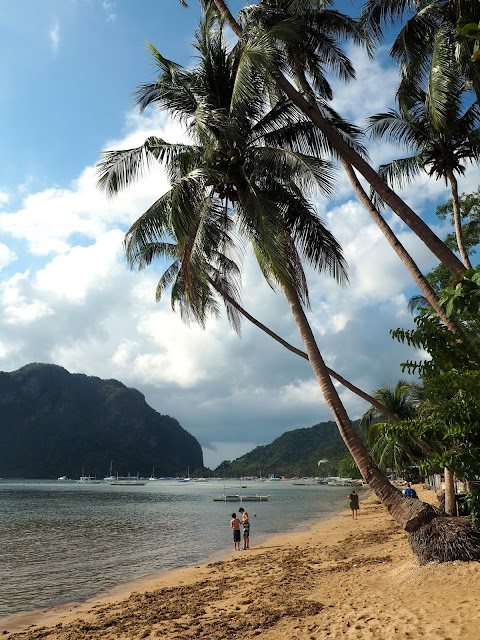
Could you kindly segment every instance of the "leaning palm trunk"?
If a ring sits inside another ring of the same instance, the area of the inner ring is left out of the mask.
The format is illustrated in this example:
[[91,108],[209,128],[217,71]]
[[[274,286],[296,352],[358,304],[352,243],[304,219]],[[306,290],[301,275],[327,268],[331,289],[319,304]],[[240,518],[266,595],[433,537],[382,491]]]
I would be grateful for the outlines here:
[[[383,200],[414,232],[455,277],[461,277],[465,269],[462,263],[454,254],[407,204],[385,183],[377,173],[337,132],[314,106],[292,85],[279,68],[274,66],[272,70],[272,74],[278,86],[287,96],[318,128],[335,148],[343,159],[356,168]],[[233,16],[224,0],[214,0],[216,6],[223,17],[240,40],[245,38],[241,27]]]
[[284,286],[284,292],[289,304],[315,375],[322,391],[325,400],[331,411],[343,439],[363,477],[395,520],[409,533],[409,542],[420,563],[425,564],[432,561],[469,560],[480,558],[480,532],[473,531],[469,523],[458,519],[443,516],[439,509],[415,499],[404,497],[375,466],[351,422],[331,380],[296,292],[292,287]]
[[445,309],[440,305],[439,300],[434,290],[420,270],[413,259],[398,239],[372,202],[361,185],[351,165],[342,159],[342,164],[359,199],[382,232],[390,245],[394,250],[407,268],[415,282],[429,303],[439,316],[447,328],[453,333],[464,343],[467,339],[462,330],[452,319],[447,316]]
[[447,171],[447,177],[450,182],[452,197],[452,206],[454,215],[454,219],[456,238],[457,243],[462,260],[466,268],[472,268],[468,253],[465,247],[463,232],[462,227],[458,193],[458,184],[453,171]]

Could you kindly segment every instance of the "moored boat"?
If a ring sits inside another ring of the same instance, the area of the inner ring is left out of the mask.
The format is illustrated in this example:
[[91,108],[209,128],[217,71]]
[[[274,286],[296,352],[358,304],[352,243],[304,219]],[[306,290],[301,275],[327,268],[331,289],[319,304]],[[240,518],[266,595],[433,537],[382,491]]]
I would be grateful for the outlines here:
[[146,481],[139,479],[139,477],[131,477],[130,475],[126,477],[121,477],[117,476],[114,480],[110,482],[110,485],[115,486],[145,486]]
[[101,481],[96,479],[96,477],[82,475],[76,482],[78,483],[85,484],[101,484]]
[[253,501],[257,502],[264,501],[268,501],[270,495],[251,495],[229,494],[223,494],[219,496],[212,496],[213,501],[228,502],[240,502]]

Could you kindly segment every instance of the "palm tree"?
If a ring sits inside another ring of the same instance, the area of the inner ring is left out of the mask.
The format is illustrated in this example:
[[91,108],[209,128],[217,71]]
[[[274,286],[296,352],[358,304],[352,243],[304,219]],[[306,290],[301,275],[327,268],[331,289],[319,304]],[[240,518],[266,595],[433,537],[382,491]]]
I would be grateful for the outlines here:
[[470,262],[463,238],[459,201],[457,175],[463,175],[466,169],[464,161],[478,162],[480,155],[480,107],[478,103],[474,103],[464,110],[464,94],[460,82],[452,83],[449,92],[445,97],[445,103],[442,109],[437,111],[437,117],[432,117],[427,104],[427,94],[421,91],[417,93],[418,99],[417,104],[408,109],[401,105],[398,111],[393,110],[373,116],[369,119],[369,128],[373,137],[383,137],[403,144],[413,155],[381,166],[379,172],[390,184],[401,187],[410,181],[424,170],[431,176],[444,179],[446,184],[450,182],[457,244],[465,266],[471,268]]
[[419,400],[418,393],[418,387],[401,379],[394,387],[387,385],[381,387],[373,393],[373,397],[384,406],[395,416],[396,420],[385,420],[383,416],[373,404],[362,416],[361,423],[366,430],[366,442],[375,461],[382,470],[394,469],[399,475],[403,475],[403,471],[410,465],[412,461],[419,462],[425,457],[425,453],[431,453],[430,446],[410,432],[399,432],[388,428],[392,424],[398,424],[399,421],[408,420],[416,414]]
[[[242,237],[249,241],[263,274],[271,286],[281,288],[289,304],[312,368],[341,434],[364,477],[397,521],[414,533],[422,523],[430,527],[438,515],[429,505],[405,499],[375,466],[353,427],[333,384],[305,314],[308,303],[308,289],[301,256],[316,269],[329,273],[340,281],[345,280],[345,266],[340,247],[316,215],[304,194],[315,188],[327,193],[331,187],[332,166],[318,157],[323,144],[315,128],[288,101],[282,100],[266,112],[262,77],[251,68],[249,75],[237,65],[244,52],[240,46],[227,53],[220,28],[214,31],[208,14],[197,36],[199,64],[196,69],[186,70],[168,61],[151,48],[160,71],[158,82],[140,87],[137,102],[142,109],[153,102],[185,121],[194,143],[190,145],[172,145],[153,137],[138,149],[105,153],[99,168],[101,186],[113,194],[130,183],[151,160],[165,161],[172,185],[137,221],[126,235],[127,254],[132,264],[141,265],[160,255],[173,260],[159,283],[157,295],[170,285],[173,300],[188,317],[202,322],[208,313],[217,311],[209,283],[216,278],[229,285],[238,273],[238,261],[230,256]],[[248,102],[238,100],[235,91],[240,71],[252,90]],[[355,137],[337,121],[333,128],[342,140],[351,137],[350,144],[355,145]],[[422,544],[421,537],[414,543],[423,548],[420,557],[426,562],[438,553]]]
[[[284,74],[283,69],[288,69],[288,62],[280,51],[287,48],[278,46],[279,39],[285,39],[288,35],[289,41],[297,43],[297,47],[301,46],[303,30],[307,34],[309,22],[314,20],[316,12],[323,9],[326,3],[322,0],[264,0],[258,6],[276,10],[281,6],[285,7],[293,14],[295,19],[286,20],[266,33],[261,24],[257,27],[250,19],[244,30],[233,16],[224,0],[199,0],[203,6],[215,6],[221,16],[238,37],[244,49],[242,65],[265,69],[266,77],[273,78],[277,86],[318,128],[344,161],[359,171],[386,204],[409,226],[455,277],[460,277],[465,270],[462,264],[413,210],[388,186],[361,155],[355,150],[349,144],[329,122],[327,118],[299,91],[294,87]],[[243,98],[248,90],[244,85]],[[296,69],[292,69],[290,73],[295,74]]]
[[399,64],[401,71],[401,81],[398,91],[398,99],[408,107],[412,106],[409,98],[420,87],[428,87],[427,96],[432,103],[437,102],[448,86],[451,79],[459,78],[475,93],[478,101],[480,94],[480,68],[471,58],[471,52],[466,39],[457,37],[456,30],[457,24],[462,21],[479,23],[480,19],[480,3],[476,0],[430,0],[426,2],[415,0],[367,0],[362,11],[361,22],[371,42],[381,41],[383,25],[404,21],[391,50],[391,56]]

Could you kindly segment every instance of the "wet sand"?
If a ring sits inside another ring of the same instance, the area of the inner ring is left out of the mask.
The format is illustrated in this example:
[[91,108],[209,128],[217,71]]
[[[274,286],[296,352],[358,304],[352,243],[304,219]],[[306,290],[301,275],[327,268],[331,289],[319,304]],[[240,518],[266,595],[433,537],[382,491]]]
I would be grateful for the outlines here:
[[[480,563],[448,563],[419,566],[407,542],[407,535],[390,517],[373,495],[361,502],[358,521],[353,521],[349,511],[316,524],[307,531],[272,537],[262,544],[205,565],[185,568],[127,583],[104,595],[88,601],[11,617],[0,620],[0,634],[11,640],[117,640],[121,639],[214,640],[226,639],[299,640],[480,640],[480,612],[478,608],[480,589]],[[436,503],[436,494],[415,487],[423,500]]]

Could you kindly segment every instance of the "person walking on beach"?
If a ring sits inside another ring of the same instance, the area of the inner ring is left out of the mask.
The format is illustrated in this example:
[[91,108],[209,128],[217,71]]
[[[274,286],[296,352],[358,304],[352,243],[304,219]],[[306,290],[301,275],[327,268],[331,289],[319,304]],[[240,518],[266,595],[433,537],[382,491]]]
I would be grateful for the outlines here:
[[233,530],[233,535],[234,549],[235,551],[240,549],[240,520],[236,516],[235,512],[231,514],[232,518],[231,521],[230,526]]
[[408,482],[402,493],[406,496],[412,498],[418,498],[417,492],[411,487],[411,483]]
[[350,501],[350,507],[352,511],[352,519],[357,520],[358,511],[359,507],[359,499],[358,495],[355,490],[352,490],[348,497]]
[[249,516],[242,506],[239,510],[242,516],[243,532],[243,542],[244,544],[243,549],[248,551],[249,547],[249,537],[250,529]]

